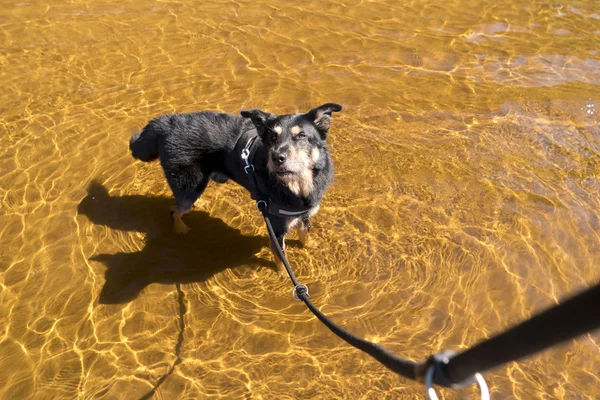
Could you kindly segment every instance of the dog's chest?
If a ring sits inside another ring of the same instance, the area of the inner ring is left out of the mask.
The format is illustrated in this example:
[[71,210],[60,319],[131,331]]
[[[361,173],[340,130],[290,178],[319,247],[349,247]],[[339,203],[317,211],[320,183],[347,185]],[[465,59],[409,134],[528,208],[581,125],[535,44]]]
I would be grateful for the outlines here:
[[307,219],[315,215],[318,211],[321,205],[317,205],[309,210],[307,215],[302,217],[291,218],[287,220],[286,225],[287,230],[288,232],[296,228],[301,224],[303,219]]

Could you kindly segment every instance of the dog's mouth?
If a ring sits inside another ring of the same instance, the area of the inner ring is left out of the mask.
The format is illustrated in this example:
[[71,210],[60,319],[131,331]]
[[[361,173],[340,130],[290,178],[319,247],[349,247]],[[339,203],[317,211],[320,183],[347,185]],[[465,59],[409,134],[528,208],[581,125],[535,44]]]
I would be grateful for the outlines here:
[[289,170],[285,169],[279,168],[275,170],[276,175],[283,177],[285,177],[293,174],[293,172]]
[[278,166],[278,167],[271,165],[271,168],[269,168],[270,172],[278,178],[282,180],[286,180],[291,178],[291,177],[295,175],[295,172],[291,169],[285,166]]
[[282,180],[287,180],[298,174],[299,172],[295,163],[285,162],[280,165],[276,165],[272,160],[269,160],[267,167],[270,173],[276,177]]

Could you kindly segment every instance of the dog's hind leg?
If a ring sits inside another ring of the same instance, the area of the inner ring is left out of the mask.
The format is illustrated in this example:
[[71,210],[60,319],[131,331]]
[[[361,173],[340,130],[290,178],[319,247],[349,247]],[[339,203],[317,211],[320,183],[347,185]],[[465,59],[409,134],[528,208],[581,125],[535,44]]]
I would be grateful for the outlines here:
[[189,211],[208,185],[209,179],[205,179],[192,191],[185,191],[177,189],[173,189],[173,193],[176,199],[176,204],[171,207],[171,213],[173,224],[173,229],[175,233],[182,234],[187,234],[190,229],[182,220],[182,216]]

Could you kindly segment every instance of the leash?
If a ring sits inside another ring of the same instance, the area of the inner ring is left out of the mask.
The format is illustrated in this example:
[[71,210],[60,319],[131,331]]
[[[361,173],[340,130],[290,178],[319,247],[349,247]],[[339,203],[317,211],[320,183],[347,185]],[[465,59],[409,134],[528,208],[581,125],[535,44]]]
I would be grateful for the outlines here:
[[[479,387],[482,400],[490,400],[488,387],[481,373],[504,364],[530,355],[600,327],[600,314],[597,310],[600,305],[600,283],[500,334],[482,342],[459,354],[451,351],[444,351],[433,355],[423,362],[412,361],[399,357],[380,346],[352,334],[336,324],[327,317],[311,302],[307,285],[298,282],[277,239],[269,217],[269,203],[264,199],[258,199],[255,206],[262,214],[271,240],[293,284],[292,295],[294,299],[304,302],[308,309],[335,334],[350,345],[368,354],[391,370],[408,379],[425,383],[427,396],[431,400],[438,400],[433,384],[456,389],[476,383]],[[254,174],[254,166],[248,161],[248,152],[244,151],[241,156],[246,165],[244,169],[253,188],[258,191]]]
[[[446,379],[440,379],[442,373],[438,365],[448,361],[446,354],[432,356],[427,362],[416,362],[399,357],[380,346],[352,334],[333,322],[318,309],[310,300],[307,286],[298,282],[277,240],[268,215],[264,202],[258,201],[257,208],[262,214],[265,221],[270,238],[294,286],[292,293],[294,299],[302,301],[315,316],[335,334],[350,345],[370,355],[386,367],[407,379],[424,382],[427,387],[427,394],[431,400],[439,400],[432,386],[434,382],[443,386],[462,387],[471,384],[471,379],[459,384],[447,385],[443,383]],[[489,400],[489,393],[483,377],[477,373],[475,378],[481,388],[481,400]]]
[[308,286],[298,283],[276,238],[264,205],[257,201],[257,207],[263,216],[272,242],[294,286],[292,293],[294,299],[303,301],[312,313],[335,334],[352,346],[370,355],[394,372],[406,378],[425,383],[429,399],[434,400],[438,399],[432,384],[458,389],[467,386],[475,382],[479,386],[482,400],[490,400],[488,387],[480,372],[494,368],[498,366],[530,355],[600,327],[600,314],[597,309],[600,304],[600,284],[589,289],[556,306],[549,309],[518,325],[459,354],[449,351],[434,354],[426,362],[416,362],[399,357],[376,344],[351,334],[336,324],[319,311],[309,298]]

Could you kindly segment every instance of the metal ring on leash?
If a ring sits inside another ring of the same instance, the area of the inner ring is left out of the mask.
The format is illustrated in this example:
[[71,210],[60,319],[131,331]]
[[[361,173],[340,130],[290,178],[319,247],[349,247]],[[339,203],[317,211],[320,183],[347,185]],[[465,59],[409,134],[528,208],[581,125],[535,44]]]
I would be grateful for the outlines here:
[[[259,200],[256,202],[256,206],[258,210],[262,212],[262,211],[267,209],[268,205],[266,201],[264,200]],[[262,205],[262,209],[261,207]]]
[[[426,389],[427,396],[429,400],[439,400],[439,399],[433,385],[434,366],[432,364],[428,369],[426,373],[425,381]],[[490,400],[489,390],[485,380],[480,373],[476,373],[474,376],[477,383],[480,389],[481,395],[481,400]]]
[[295,300],[301,300],[297,295],[297,289],[300,288],[304,288],[308,297],[309,294],[308,287],[304,284],[299,284],[295,286],[292,291],[292,295]]

